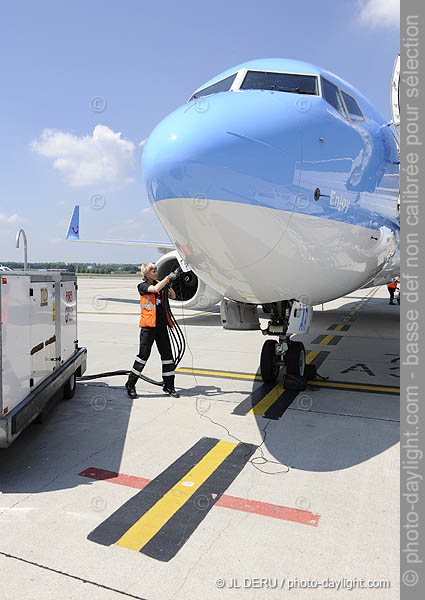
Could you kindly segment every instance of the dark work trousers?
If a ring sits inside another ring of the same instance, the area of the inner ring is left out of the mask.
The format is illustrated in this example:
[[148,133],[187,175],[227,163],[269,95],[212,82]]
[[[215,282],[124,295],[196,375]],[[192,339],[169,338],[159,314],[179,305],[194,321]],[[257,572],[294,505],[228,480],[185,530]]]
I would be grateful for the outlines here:
[[392,287],[388,287],[388,291],[390,296],[390,301],[392,301],[394,300],[394,296],[395,294],[396,288]]
[[130,387],[134,387],[150,355],[153,343],[155,341],[162,360],[162,373],[164,385],[170,389],[174,389],[175,369],[167,327],[165,323],[161,323],[154,327],[142,327],[140,330],[140,341],[139,352],[135,360],[127,382]]

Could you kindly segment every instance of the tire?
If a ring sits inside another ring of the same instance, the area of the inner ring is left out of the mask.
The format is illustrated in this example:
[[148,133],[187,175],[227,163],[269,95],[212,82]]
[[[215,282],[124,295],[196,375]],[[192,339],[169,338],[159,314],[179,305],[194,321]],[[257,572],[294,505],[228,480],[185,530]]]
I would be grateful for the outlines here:
[[269,339],[263,345],[261,353],[260,366],[260,370],[262,378],[265,383],[274,383],[277,379],[279,373],[280,367],[278,362],[278,358],[275,351],[277,343],[277,341]]
[[63,398],[66,400],[72,399],[75,393],[76,389],[76,377],[75,373],[74,373],[63,386]]
[[290,342],[288,349],[286,353],[286,373],[292,375],[300,377],[304,376],[306,361],[306,357],[304,345],[302,342],[298,342]]

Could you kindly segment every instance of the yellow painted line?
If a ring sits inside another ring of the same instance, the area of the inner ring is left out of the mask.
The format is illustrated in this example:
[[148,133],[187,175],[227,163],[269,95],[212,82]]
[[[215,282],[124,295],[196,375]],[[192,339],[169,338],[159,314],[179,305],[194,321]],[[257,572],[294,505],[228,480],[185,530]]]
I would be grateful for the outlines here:
[[376,287],[370,292],[361,300],[359,302],[355,307],[351,309],[351,310],[348,314],[348,319],[345,318],[344,320],[350,320],[359,309],[377,292],[378,288],[379,287]]
[[306,363],[309,364],[316,358],[320,351],[311,351],[307,354],[306,359]]
[[279,382],[268,394],[250,410],[247,414],[260,415],[264,415],[270,406],[277,400],[284,390],[283,383]]
[[240,373],[233,373],[225,372],[196,369],[182,368],[178,368],[174,370],[177,372],[196,374],[201,375],[212,375],[224,377],[238,378],[252,380],[257,380],[262,381],[261,376],[257,375],[244,374]]
[[[175,485],[150,509],[117,541],[116,545],[137,551],[144,547],[149,541],[172,517],[199,488],[234,449],[238,443],[220,441]],[[185,483],[193,484],[188,487]]]
[[357,384],[349,384],[334,382],[325,382],[314,380],[307,382],[315,386],[331,387],[348,389],[361,390],[379,391],[391,393],[399,393],[401,389],[397,388],[380,386],[367,385]]
[[333,335],[327,335],[320,343],[319,345],[328,345],[331,340],[336,336]]
[[334,331],[338,331],[342,330],[342,329],[344,325],[340,324],[341,325],[337,325],[334,330]]

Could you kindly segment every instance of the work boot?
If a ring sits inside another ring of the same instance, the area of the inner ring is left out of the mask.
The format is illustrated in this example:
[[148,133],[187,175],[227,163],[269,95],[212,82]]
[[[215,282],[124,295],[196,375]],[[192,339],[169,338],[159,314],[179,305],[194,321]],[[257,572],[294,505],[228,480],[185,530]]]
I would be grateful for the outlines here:
[[133,385],[133,387],[128,384],[128,382],[127,381],[125,385],[127,392],[128,396],[132,398],[136,398],[137,397],[137,393],[135,388]]
[[392,300],[390,300],[389,303],[391,305],[395,304],[396,303]]
[[180,394],[173,388],[175,387],[170,388],[164,385],[163,387],[163,391],[170,396],[177,398],[181,397],[180,396]]

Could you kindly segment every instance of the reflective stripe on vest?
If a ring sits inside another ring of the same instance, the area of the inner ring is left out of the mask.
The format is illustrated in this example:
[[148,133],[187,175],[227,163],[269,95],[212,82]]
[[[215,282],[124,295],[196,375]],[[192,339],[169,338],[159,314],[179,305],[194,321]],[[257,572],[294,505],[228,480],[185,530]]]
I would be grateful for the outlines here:
[[[140,327],[156,327],[156,293],[148,293],[140,296],[141,314],[139,324]],[[166,315],[168,323],[172,328],[173,326],[170,316],[167,311]]]
[[148,293],[140,296],[141,314],[139,324],[140,327],[156,327],[156,297],[154,293]]

